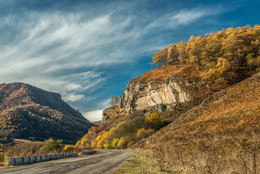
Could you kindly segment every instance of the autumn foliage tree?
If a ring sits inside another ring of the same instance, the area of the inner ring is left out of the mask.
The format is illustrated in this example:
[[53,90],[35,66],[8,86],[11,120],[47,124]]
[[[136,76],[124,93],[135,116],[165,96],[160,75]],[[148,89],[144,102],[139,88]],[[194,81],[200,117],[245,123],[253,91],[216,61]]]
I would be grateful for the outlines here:
[[154,129],[158,129],[162,127],[163,126],[163,122],[158,112],[152,112],[154,113],[150,113],[146,118],[146,120],[149,126]]
[[191,36],[187,43],[183,41],[176,44],[171,44],[170,46],[166,47],[159,51],[155,52],[152,58],[154,64],[158,64],[159,66],[167,64],[171,64],[175,62],[182,64],[189,64],[197,66],[199,69],[203,70],[202,76],[205,80],[210,81],[214,84],[215,83],[223,82],[223,84],[234,81],[239,78],[245,69],[249,69],[252,71],[259,70],[260,64],[260,25],[256,25],[252,27],[248,25],[243,27],[223,29],[216,33],[209,33],[204,36]]

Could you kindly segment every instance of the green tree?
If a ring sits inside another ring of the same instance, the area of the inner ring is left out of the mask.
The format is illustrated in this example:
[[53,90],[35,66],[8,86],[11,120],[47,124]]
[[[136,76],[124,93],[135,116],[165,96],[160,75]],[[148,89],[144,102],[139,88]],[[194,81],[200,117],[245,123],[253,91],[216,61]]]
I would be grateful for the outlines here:
[[51,138],[47,140],[45,140],[44,147],[43,145],[40,149],[40,151],[47,152],[51,152],[55,150],[61,151],[59,150],[61,150],[63,146],[62,144],[62,140],[56,140],[56,141]]

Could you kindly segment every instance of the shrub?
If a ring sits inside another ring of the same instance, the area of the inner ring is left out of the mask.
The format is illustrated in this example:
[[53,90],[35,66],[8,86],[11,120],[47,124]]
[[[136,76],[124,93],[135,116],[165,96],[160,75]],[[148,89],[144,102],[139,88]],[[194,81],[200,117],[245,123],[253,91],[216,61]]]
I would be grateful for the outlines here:
[[122,137],[126,137],[130,135],[131,134],[136,134],[137,129],[147,126],[146,125],[145,117],[144,116],[136,115],[135,117],[131,116],[127,120],[122,123],[124,124],[119,124],[119,125],[116,130],[113,137],[117,137],[118,138]]
[[5,156],[3,150],[3,148],[2,150],[0,146],[0,162],[3,162],[5,158]]
[[127,147],[127,143],[124,137],[121,137],[118,142],[117,147],[117,148],[121,149],[125,149]]
[[47,140],[45,140],[45,142],[44,147],[43,145],[40,149],[40,151],[47,152],[51,152],[55,150],[56,150],[60,151],[62,148],[62,140],[56,140],[56,141],[51,138]]
[[75,151],[76,147],[72,145],[66,145],[63,150],[63,151],[67,152],[71,152]]
[[112,142],[112,148],[117,148],[118,142],[119,142],[119,138],[114,138]]
[[96,136],[96,141],[99,141],[101,139],[101,135],[100,134],[97,138]]
[[146,118],[146,122],[148,123],[149,127],[150,127],[154,129],[158,129],[162,127],[163,126],[163,122],[161,118],[160,117],[159,113],[157,112],[152,112],[154,113],[150,113]]
[[102,149],[103,147],[104,142],[103,139],[101,139],[97,142],[96,147],[97,148]]
[[140,128],[142,129],[138,129],[136,135],[137,139],[139,139],[147,137],[155,131],[152,129],[145,130],[144,128]]
[[91,141],[91,148],[95,148],[96,146],[96,141]]
[[134,143],[134,141],[130,141],[132,142],[127,143],[127,147],[131,147]]
[[40,149],[43,145],[44,144],[36,143],[23,143],[21,144],[17,144],[13,146],[8,147],[5,151],[6,151],[6,155],[9,157],[14,157],[27,156],[31,156],[35,154],[40,154]]
[[98,127],[97,126],[93,126],[89,129],[88,133],[92,133],[96,134],[98,131]]
[[111,144],[107,143],[106,143],[102,146],[106,149],[111,149],[112,148]]

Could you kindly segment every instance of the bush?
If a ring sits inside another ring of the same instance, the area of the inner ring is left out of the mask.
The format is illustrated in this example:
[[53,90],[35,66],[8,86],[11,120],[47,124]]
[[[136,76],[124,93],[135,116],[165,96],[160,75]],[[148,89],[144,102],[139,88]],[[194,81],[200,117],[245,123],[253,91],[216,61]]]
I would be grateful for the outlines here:
[[62,144],[62,140],[56,140],[56,141],[51,138],[47,140],[45,140],[45,142],[44,146],[40,148],[40,151],[45,152],[49,152],[58,151],[56,150],[61,151],[63,145]]
[[121,137],[118,142],[117,147],[119,149],[125,149],[127,147],[127,143],[124,137]]
[[160,117],[159,113],[155,112],[151,113],[146,117],[146,122],[148,123],[149,127],[153,128],[154,129],[158,129],[162,127],[163,126],[163,122],[161,118]]
[[8,147],[5,151],[7,156],[10,157],[16,157],[27,156],[31,156],[41,154],[40,149],[43,145],[44,144],[36,143],[23,143],[21,144],[17,144],[13,146]]
[[0,146],[0,163],[4,161],[5,157],[3,150],[3,148],[2,150]]
[[155,131],[152,129],[145,130],[144,128],[140,128],[142,129],[138,129],[136,135],[137,139],[139,139],[147,137]]
[[95,148],[96,146],[96,141],[91,141],[91,148]]
[[131,147],[134,143],[134,141],[130,141],[132,142],[127,143],[127,147]]
[[114,138],[112,142],[112,148],[117,148],[118,142],[119,142],[119,138]]
[[96,147],[97,148],[102,149],[103,147],[104,142],[103,139],[101,139],[97,142]]
[[72,145],[66,145],[63,150],[63,151],[67,152],[71,152],[75,151],[76,147]]
[[112,148],[111,144],[107,143],[106,143],[102,146],[106,149],[111,149]]

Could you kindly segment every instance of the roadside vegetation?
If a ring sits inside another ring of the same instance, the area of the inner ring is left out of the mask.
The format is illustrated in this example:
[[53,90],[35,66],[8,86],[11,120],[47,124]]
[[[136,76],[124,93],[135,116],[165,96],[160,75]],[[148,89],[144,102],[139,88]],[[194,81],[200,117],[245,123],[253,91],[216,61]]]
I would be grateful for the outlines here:
[[92,127],[88,132],[82,139],[77,142],[75,146],[79,148],[87,148],[110,149],[124,149],[132,146],[136,142],[141,139],[147,137],[164,126],[164,122],[161,118],[158,112],[151,112],[146,118],[142,115],[137,114],[133,114],[132,116],[121,122],[118,125],[100,133],[98,127]]
[[156,159],[152,151],[146,150],[147,151],[141,150],[134,150],[135,153],[133,157],[131,158],[113,173],[116,174],[142,174],[146,173],[153,174],[166,174],[171,173],[173,172],[169,171],[164,170],[164,171],[160,168],[160,164]]
[[63,144],[62,140],[55,140],[51,138],[42,142],[37,142],[26,140],[19,139],[12,143],[7,144],[9,145],[0,144],[0,165],[4,165],[6,160],[7,160],[7,157],[17,157],[36,156],[50,154],[64,153],[77,152],[87,149],[82,149],[78,148],[73,145],[67,145]]

